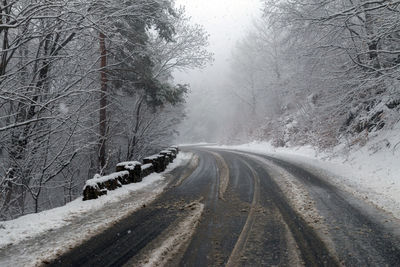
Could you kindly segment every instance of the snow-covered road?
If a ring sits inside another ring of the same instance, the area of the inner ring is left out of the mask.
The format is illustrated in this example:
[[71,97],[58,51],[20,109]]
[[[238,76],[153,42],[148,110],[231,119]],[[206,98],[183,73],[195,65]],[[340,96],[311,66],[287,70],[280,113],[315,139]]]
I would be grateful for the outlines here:
[[[233,146],[203,145],[211,148],[215,148],[257,153],[272,156],[295,163],[300,164],[305,168],[311,169],[315,172],[324,177],[336,186],[347,192],[372,204],[392,214],[400,220],[400,151],[396,150],[394,144],[400,143],[400,137],[392,132],[374,139],[366,146],[351,150],[346,152],[346,148],[342,146],[337,147],[330,153],[321,152],[310,146],[288,147],[273,147],[270,142],[254,142],[246,144]],[[388,145],[389,140],[391,145]]]
[[165,265],[208,266],[222,265],[233,266],[243,265],[256,266],[270,266],[274,265],[287,266],[396,266],[400,264],[400,223],[398,219],[331,183],[328,177],[306,164],[260,154],[215,148],[195,147],[186,147],[185,150],[196,155],[186,167],[182,167],[172,172],[168,178],[169,185],[156,200],[119,221],[98,235],[51,262],[50,266],[89,266],[114,265],[140,266],[144,265],[161,266]]

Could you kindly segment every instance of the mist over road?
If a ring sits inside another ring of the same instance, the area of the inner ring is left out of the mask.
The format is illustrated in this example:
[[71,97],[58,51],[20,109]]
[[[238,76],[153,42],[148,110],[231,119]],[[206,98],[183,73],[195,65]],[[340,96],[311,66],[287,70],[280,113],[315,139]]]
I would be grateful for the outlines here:
[[153,203],[132,214],[104,232],[59,258],[49,265],[56,266],[136,266],[140,265],[219,266],[292,266],[296,265],[313,266],[398,266],[400,262],[400,249],[399,224],[390,216],[338,189],[307,166],[300,166],[281,159],[251,153],[200,147],[184,147],[184,151],[193,152],[194,156],[188,165],[179,167],[166,176],[171,181],[165,192]]

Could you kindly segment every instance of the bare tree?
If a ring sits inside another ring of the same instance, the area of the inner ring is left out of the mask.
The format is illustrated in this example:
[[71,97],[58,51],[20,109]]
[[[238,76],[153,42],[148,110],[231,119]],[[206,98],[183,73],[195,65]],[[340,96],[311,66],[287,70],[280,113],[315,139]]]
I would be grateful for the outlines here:
[[[81,193],[75,190],[97,171],[107,172],[120,147],[126,152],[125,158],[136,157],[169,140],[176,124],[182,116],[182,109],[179,105],[183,101],[187,86],[173,85],[170,72],[179,67],[201,67],[209,56],[202,47],[207,44],[204,33],[197,28],[191,33],[200,33],[198,41],[189,41],[190,35],[179,29],[195,29],[184,25],[189,22],[180,19],[170,0],[106,1],[69,1],[65,0],[45,1],[6,1],[0,3],[0,117],[0,219],[6,219],[64,204],[64,200],[69,201]],[[175,66],[161,67],[162,63],[168,61],[163,53],[169,49],[175,55],[168,60],[185,59]],[[193,48],[202,50],[203,59],[194,57],[197,53],[190,52],[189,44],[198,45]],[[186,43],[186,49],[173,48],[173,44]],[[120,136],[129,136],[122,140]],[[188,60],[192,54],[193,61]],[[118,110],[116,104],[121,104]]]

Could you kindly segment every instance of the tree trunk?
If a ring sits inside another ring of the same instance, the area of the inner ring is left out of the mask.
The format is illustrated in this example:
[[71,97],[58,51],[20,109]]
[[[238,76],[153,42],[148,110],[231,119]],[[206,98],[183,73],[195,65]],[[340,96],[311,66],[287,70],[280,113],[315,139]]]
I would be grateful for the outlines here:
[[134,151],[136,147],[137,144],[138,134],[140,127],[141,123],[141,117],[140,119],[141,114],[141,110],[143,102],[144,102],[144,98],[141,98],[139,101],[136,111],[136,118],[135,116],[136,121],[135,122],[134,135],[128,146],[128,149],[127,156],[126,160],[129,161],[133,160],[134,155]]
[[[367,40],[368,50],[369,60],[371,60],[373,68],[380,69],[380,64],[377,49],[378,51],[378,42],[375,31],[374,26],[374,18],[370,11],[364,11],[365,13],[365,27],[367,36]],[[366,9],[370,7],[368,3],[365,7]]]
[[101,31],[99,35],[100,47],[101,58],[100,67],[101,84],[100,107],[100,120],[99,126],[100,130],[99,151],[99,165],[100,173],[102,173],[106,165],[106,142],[107,116],[106,112],[107,100],[106,96],[107,90],[107,77],[106,73],[107,59],[107,52],[105,42],[105,36]]

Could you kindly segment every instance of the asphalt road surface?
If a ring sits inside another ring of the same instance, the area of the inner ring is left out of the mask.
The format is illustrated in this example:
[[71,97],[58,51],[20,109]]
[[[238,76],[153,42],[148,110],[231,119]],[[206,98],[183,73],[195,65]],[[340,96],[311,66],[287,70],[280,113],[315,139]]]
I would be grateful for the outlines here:
[[158,199],[151,204],[142,208],[104,232],[47,265],[56,266],[138,266],[149,264],[165,266],[400,266],[400,227],[398,221],[378,209],[371,206],[332,185],[325,177],[312,169],[277,158],[249,153],[198,147],[187,147],[182,150],[195,153],[190,165],[178,167],[166,176],[170,183],[167,189]]

